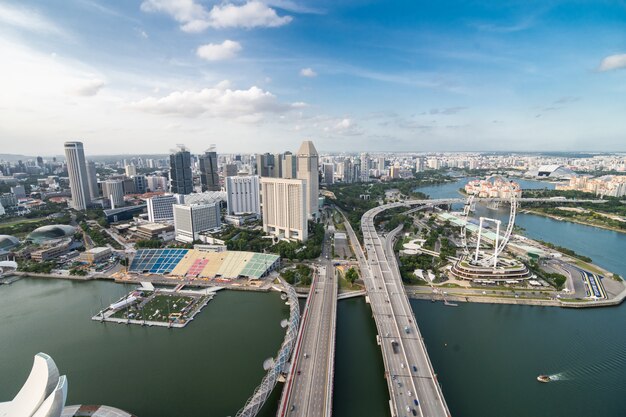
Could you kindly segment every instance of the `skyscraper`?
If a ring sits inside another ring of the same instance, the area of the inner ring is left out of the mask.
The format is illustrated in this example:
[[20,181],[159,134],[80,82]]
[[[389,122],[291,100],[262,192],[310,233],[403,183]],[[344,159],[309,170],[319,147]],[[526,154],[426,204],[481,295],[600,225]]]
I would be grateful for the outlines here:
[[316,219],[318,215],[319,176],[318,161],[318,154],[312,141],[303,141],[297,155],[297,179],[305,180],[307,215],[308,218]]
[[218,170],[217,155],[216,151],[206,151],[205,154],[199,157],[199,163],[201,175],[202,191],[219,191],[220,189]]
[[352,161],[348,158],[346,158],[343,162],[343,174],[342,179],[344,183],[352,183],[353,181],[353,168]]
[[274,177],[274,155],[269,153],[263,154],[256,154],[257,174],[261,177]]
[[307,207],[306,203],[307,189],[305,180],[293,179],[261,178],[261,183],[263,199],[263,230],[267,233],[275,236],[304,241],[308,239],[307,220]]
[[64,146],[70,185],[72,200],[71,206],[77,210],[85,210],[91,202],[89,191],[89,183],[83,145],[83,142],[65,142]]
[[261,214],[260,206],[259,187],[259,176],[232,176],[226,178],[225,182],[227,197],[228,214],[235,215],[251,213],[256,214],[257,216]]
[[98,184],[96,167],[95,162],[89,161],[87,164],[87,171],[88,179],[89,193],[92,201],[99,197],[99,191]]
[[290,152],[285,152],[282,157],[282,178],[293,179],[297,178],[297,157]]
[[124,185],[122,180],[116,179],[104,181],[102,189],[103,189],[103,196],[110,201],[111,208],[116,208],[120,207],[124,205]]
[[193,180],[191,168],[191,156],[189,151],[184,146],[180,146],[180,151],[174,153],[170,155],[170,189],[172,193],[185,194],[189,194],[193,192]]
[[360,157],[361,164],[360,173],[360,181],[363,182],[369,182],[370,178],[369,173],[369,164],[370,162],[369,157],[367,153],[362,153]]

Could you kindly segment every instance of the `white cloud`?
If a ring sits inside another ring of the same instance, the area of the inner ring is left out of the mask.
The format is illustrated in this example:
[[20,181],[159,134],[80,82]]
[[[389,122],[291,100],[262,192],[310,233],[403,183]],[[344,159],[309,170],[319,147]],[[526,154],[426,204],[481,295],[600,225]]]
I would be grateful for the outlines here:
[[201,32],[210,27],[218,29],[223,28],[235,28],[240,27],[249,29],[257,27],[277,27],[287,24],[292,20],[292,16],[279,16],[274,9],[257,0],[249,1],[241,5],[226,3],[216,5],[209,11],[202,5],[192,0],[144,0],[141,5],[141,10],[145,12],[156,12],[165,13],[169,15],[181,24],[181,30],[188,32]]
[[616,55],[611,55],[604,58],[601,62],[598,70],[603,72],[617,69],[626,68],[626,54],[614,54]]
[[155,114],[165,114],[189,117],[196,117],[202,115],[213,117],[220,117],[238,119],[255,117],[268,113],[283,113],[289,111],[292,107],[291,105],[280,103],[274,94],[254,86],[246,90],[232,90],[227,81],[221,83],[214,87],[195,90],[176,91],[166,96],[158,98],[154,97],[148,97],[130,104],[130,107],[142,111]]
[[317,76],[317,73],[311,68],[304,68],[300,70],[300,75],[304,77],[307,77],[312,78]]
[[14,7],[7,4],[0,4],[0,22],[15,27],[33,32],[44,34],[49,34],[68,37],[67,33],[53,22],[44,17],[37,10],[20,7]]
[[68,90],[69,93],[74,95],[79,96],[87,97],[96,95],[105,85],[104,81],[100,79],[87,79],[83,80],[80,80],[74,83]]
[[335,130],[343,130],[351,128],[354,124],[352,120],[347,118],[344,118],[335,125]]
[[226,40],[220,44],[215,44],[211,43],[198,47],[197,52],[197,56],[208,61],[218,61],[232,59],[242,50],[240,43],[230,40]]

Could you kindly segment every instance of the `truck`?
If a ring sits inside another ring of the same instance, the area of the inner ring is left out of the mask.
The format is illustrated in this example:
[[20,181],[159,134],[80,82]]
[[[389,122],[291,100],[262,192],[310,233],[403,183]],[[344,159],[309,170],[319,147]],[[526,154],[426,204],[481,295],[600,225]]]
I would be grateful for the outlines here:
[[397,354],[398,352],[398,345],[397,341],[393,340],[392,339],[391,344],[394,354]]

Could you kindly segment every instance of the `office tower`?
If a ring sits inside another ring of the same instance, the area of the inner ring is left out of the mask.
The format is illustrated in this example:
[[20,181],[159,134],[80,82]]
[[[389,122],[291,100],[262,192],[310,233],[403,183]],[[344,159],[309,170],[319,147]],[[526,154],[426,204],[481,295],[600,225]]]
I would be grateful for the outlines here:
[[85,210],[91,202],[87,169],[83,146],[83,142],[65,142],[64,146],[68,172],[72,201],[71,206],[77,210]]
[[97,176],[97,172],[95,162],[91,161],[87,161],[87,165],[88,187],[91,200],[95,200],[95,199],[99,198],[99,192]]
[[131,178],[124,178],[122,179],[121,179],[123,187],[124,194],[135,194],[136,192],[135,183],[133,179]]
[[184,204],[184,197],[181,195],[169,195],[165,195],[157,196],[147,199],[148,220],[152,222],[173,221],[174,217],[173,212],[173,204]]
[[290,152],[284,152],[281,163],[282,167],[282,178],[293,179],[297,178],[297,157]]
[[224,174],[225,177],[236,176],[238,173],[238,168],[237,164],[226,164],[225,166],[225,170]]
[[307,220],[307,189],[305,180],[297,179],[289,179],[261,178],[261,183],[263,199],[263,230],[267,233],[279,237],[304,241],[308,239]]
[[377,167],[380,172],[384,171],[385,167],[385,158],[383,157],[378,157],[377,160]]
[[11,192],[15,195],[17,199],[22,199],[26,197],[25,187],[22,185],[17,185],[10,188]]
[[225,179],[227,199],[228,214],[232,214],[236,215],[250,213],[261,215],[259,188],[259,176],[232,176]]
[[167,187],[167,180],[165,177],[161,176],[148,176],[147,178],[146,176],[148,190],[152,192],[159,190],[161,190],[165,191]]
[[424,159],[420,157],[416,158],[415,167],[416,172],[423,172],[424,170]]
[[277,153],[273,155],[274,164],[272,176],[275,178],[283,178],[282,165],[283,155],[279,153]]
[[200,233],[206,231],[218,228],[221,224],[220,215],[220,205],[217,201],[213,203],[184,205],[176,204],[173,207],[175,232],[177,241],[191,243],[198,239]]
[[370,180],[369,169],[369,157],[367,153],[362,153],[360,157],[360,161],[361,165],[360,170],[360,181],[363,182],[369,182]]
[[170,189],[172,193],[185,194],[189,194],[193,192],[193,180],[191,166],[191,156],[189,151],[185,147],[181,145],[180,150],[170,155]]
[[312,141],[303,141],[297,155],[297,178],[305,181],[306,193],[307,218],[312,219],[316,219],[318,215],[319,176],[318,159],[318,154],[314,146]]
[[37,167],[38,166],[41,168],[45,167],[44,166],[43,158],[40,156],[39,155],[36,159],[37,163]]
[[124,205],[124,184],[123,180],[107,180],[102,183],[103,197],[109,200],[111,204],[111,208],[116,208]]
[[126,165],[125,168],[125,173],[127,177],[131,177],[137,174],[137,170],[135,165]]
[[334,183],[334,164],[330,163],[326,163],[324,164],[323,165],[323,174],[324,182],[327,186]]
[[400,172],[401,168],[398,166],[393,166],[390,168],[390,172],[389,176],[394,179],[396,179],[400,178]]
[[147,192],[148,187],[147,184],[147,180],[145,176],[141,175],[137,175],[132,178],[132,179],[134,183],[135,193],[139,194],[143,194]]
[[348,158],[346,158],[343,162],[343,172],[342,179],[344,183],[352,183],[353,181],[353,168],[352,161]]
[[220,189],[218,170],[217,155],[216,151],[206,151],[205,154],[199,157],[199,164],[201,175],[202,191],[219,191]]
[[269,153],[263,154],[257,154],[256,157],[257,171],[257,175],[261,177],[274,177],[274,165],[275,167],[274,155]]

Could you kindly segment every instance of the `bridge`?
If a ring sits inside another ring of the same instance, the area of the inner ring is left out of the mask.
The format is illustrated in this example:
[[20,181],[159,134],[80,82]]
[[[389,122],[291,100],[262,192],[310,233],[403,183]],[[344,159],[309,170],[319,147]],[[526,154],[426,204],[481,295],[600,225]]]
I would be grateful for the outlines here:
[[332,413],[332,403],[336,324],[336,312],[338,295],[338,284],[332,263],[329,235],[327,231],[321,258],[308,297],[298,338],[291,361],[291,365],[277,415],[281,417],[286,416],[302,417],[311,416],[330,417]]
[[[378,340],[382,350],[384,367],[390,395],[390,409],[393,417],[415,415],[432,417],[449,417],[450,413],[433,369],[402,283],[393,250],[393,239],[400,229],[393,230],[386,239],[382,239],[375,230],[373,219],[379,213],[390,208],[405,206],[408,204],[394,203],[375,208],[367,212],[362,218],[361,223],[368,260],[353,230],[347,219],[344,223],[359,263],[378,332]],[[420,200],[420,203],[411,202],[411,204],[447,204],[447,200]]]

